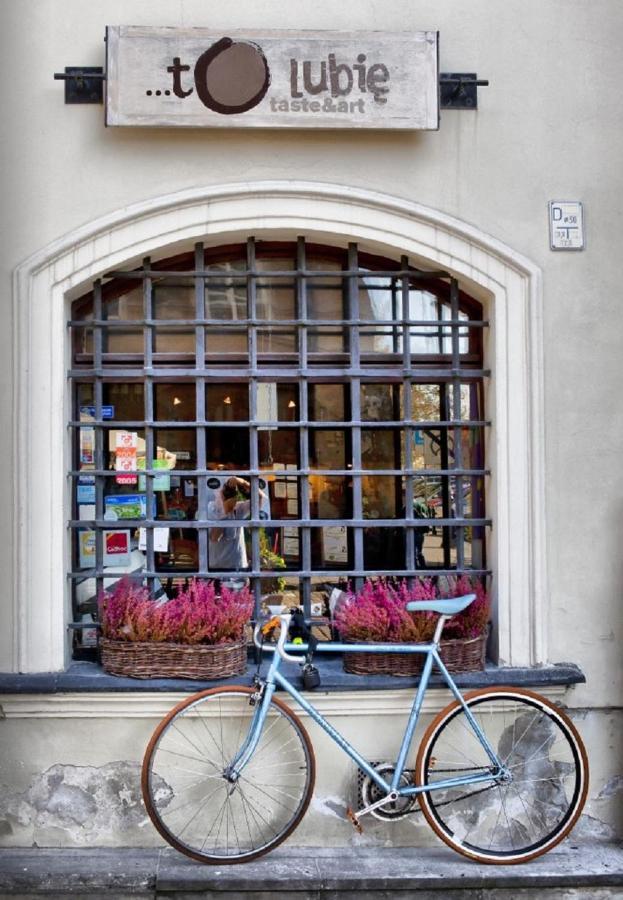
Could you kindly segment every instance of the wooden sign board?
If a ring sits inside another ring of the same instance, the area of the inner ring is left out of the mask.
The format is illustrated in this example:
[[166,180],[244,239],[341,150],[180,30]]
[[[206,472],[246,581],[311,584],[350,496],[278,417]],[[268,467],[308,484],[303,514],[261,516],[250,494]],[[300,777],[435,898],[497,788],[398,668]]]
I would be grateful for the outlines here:
[[199,127],[423,129],[434,130],[439,128],[438,69],[438,32],[430,31],[396,33],[308,31],[219,32],[209,29],[108,26],[107,35],[106,124],[116,126]]

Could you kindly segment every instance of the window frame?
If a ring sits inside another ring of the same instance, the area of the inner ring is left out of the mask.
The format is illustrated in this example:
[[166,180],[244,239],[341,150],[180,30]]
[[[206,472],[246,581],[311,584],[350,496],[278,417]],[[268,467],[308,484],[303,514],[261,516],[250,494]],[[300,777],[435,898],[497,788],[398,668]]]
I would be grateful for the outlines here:
[[[146,460],[154,457],[154,432],[175,423],[155,421],[154,386],[171,378],[194,381],[197,389],[196,420],[185,423],[196,431],[197,467],[189,474],[197,477],[199,509],[205,513],[207,502],[202,479],[209,477],[203,428],[212,425],[205,414],[205,392],[224,360],[206,353],[205,326],[214,323],[204,308],[206,285],[218,278],[246,279],[247,318],[231,320],[247,328],[249,357],[226,359],[236,367],[228,378],[246,380],[251,387],[249,421],[239,423],[252,434],[249,466],[231,472],[251,479],[251,516],[243,526],[251,530],[251,577],[259,614],[263,579],[285,574],[260,568],[258,530],[268,524],[260,517],[258,487],[262,475],[276,475],[258,466],[257,384],[269,378],[278,382],[298,380],[299,410],[307,410],[308,384],[337,380],[348,386],[351,414],[342,427],[350,433],[355,452],[351,469],[323,471],[324,476],[354,477],[352,518],[326,522],[310,517],[308,477],[321,473],[309,465],[309,429],[319,427],[306,415],[295,424],[300,440],[300,463],[293,477],[300,479],[302,511],[295,521],[277,520],[277,527],[298,527],[302,540],[301,564],[287,575],[301,580],[303,609],[310,615],[312,579],[350,577],[357,588],[369,576],[394,574],[411,579],[420,575],[490,574],[485,559],[479,568],[464,564],[465,528],[478,528],[482,534],[492,520],[484,515],[465,517],[463,507],[464,479],[486,479],[488,468],[462,469],[461,438],[464,428],[486,430],[488,419],[463,419],[460,387],[469,382],[480,386],[487,373],[482,364],[483,330],[488,326],[480,303],[461,290],[457,280],[445,271],[428,272],[409,265],[406,255],[398,261],[360,252],[353,242],[345,249],[305,242],[257,242],[250,237],[244,245],[208,248],[198,243],[191,259],[188,253],[154,263],[145,258],[142,269],[110,273],[111,281],[96,281],[92,291],[73,303],[69,327],[78,329],[93,322],[92,354],[76,354],[76,339],[71,340],[73,359],[69,377],[75,384],[92,377],[95,391],[96,518],[86,524],[97,532],[95,569],[86,573],[73,566],[68,574],[72,581],[94,576],[98,592],[105,583],[101,534],[106,525],[102,515],[106,423],[102,416],[102,386],[111,371],[115,379],[134,378],[144,383],[146,410],[145,428]],[[362,384],[379,382],[403,385],[403,415],[390,425],[403,430],[407,459],[413,460],[414,431],[423,424],[414,419],[411,407],[411,388],[418,383],[452,385],[453,409],[431,425],[443,432],[445,444],[452,433],[456,450],[454,463],[437,472],[413,469],[415,463],[389,471],[364,468],[360,436],[372,423],[360,415],[359,400]],[[308,331],[320,320],[311,317],[307,305],[307,287],[321,276],[306,264],[314,257],[338,262],[342,267],[331,274],[342,283],[344,318],[334,322],[349,334],[348,353],[310,354],[307,348]],[[423,521],[413,515],[414,481],[433,477],[444,486],[444,505],[448,506],[449,484],[454,480],[456,515],[428,522],[443,529],[445,567],[418,568],[413,534]],[[294,328],[298,347],[297,354],[261,354],[257,348],[257,329],[279,325],[281,320],[262,320],[257,314],[256,285],[274,276],[292,282],[296,293],[295,317],[286,323]],[[404,480],[406,503],[404,516],[383,523],[365,518],[362,505],[362,478],[377,474]],[[405,571],[368,569],[365,564],[364,530],[371,527],[403,527],[407,533]],[[332,569],[314,568],[310,545],[310,530],[338,523],[353,529],[354,565]],[[195,296],[195,320],[173,320],[154,316],[153,304],[157,279],[193,279]],[[390,319],[362,319],[359,310],[360,285],[365,278],[391,278],[393,309]],[[195,330],[195,353],[158,355],[154,349],[153,330],[160,325],[183,324]],[[143,329],[143,355],[103,352],[103,335],[118,326]],[[361,352],[361,327],[403,330],[402,348],[391,354]],[[105,314],[106,305],[138,284],[143,285],[143,318],[111,321]],[[187,576],[220,577],[226,574],[208,567],[207,533],[214,521],[201,514],[191,525],[198,530],[199,565]],[[155,565],[153,529],[168,522],[147,516],[143,522],[124,522],[124,527],[146,527],[146,572],[149,585],[164,574]],[[413,320],[408,292],[417,286],[436,295],[437,318],[429,320]],[[437,327],[440,353],[411,353],[413,329]],[[287,256],[295,261],[292,271],[279,273],[257,266],[258,260],[280,260]],[[155,470],[145,467],[147,508],[152,510]],[[209,266],[241,261],[246,254],[246,268],[212,273]],[[453,529],[456,547],[456,567],[449,564],[449,528]],[[69,528],[74,532],[85,527],[74,511]],[[77,412],[69,425],[76,433],[82,428]],[[468,334],[467,352],[461,352],[461,334]],[[74,464],[70,474],[78,484],[80,469]],[[450,334],[451,354],[444,351]],[[172,364],[174,376],[164,367]],[[408,328],[411,339],[403,340]]]
[[427,265],[449,269],[484,304],[491,324],[484,355],[493,374],[485,399],[493,421],[488,444],[488,457],[494,477],[488,480],[487,503],[494,523],[489,550],[497,608],[493,650],[501,665],[540,666],[548,663],[549,630],[547,576],[543,315],[542,272],[534,262],[485,230],[430,207],[388,194],[337,184],[290,180],[201,186],[123,206],[73,230],[37,250],[15,269],[13,281],[13,443],[12,466],[13,526],[10,551],[12,588],[9,618],[0,647],[3,667],[8,671],[37,673],[62,671],[68,662],[67,615],[69,593],[65,573],[69,487],[67,483],[69,395],[66,374],[70,364],[66,328],[70,303],[107,271],[132,264],[150,254],[157,258],[198,239],[221,245],[249,232],[269,238],[293,238],[302,231],[343,244],[355,239],[368,249],[391,256],[403,252]]

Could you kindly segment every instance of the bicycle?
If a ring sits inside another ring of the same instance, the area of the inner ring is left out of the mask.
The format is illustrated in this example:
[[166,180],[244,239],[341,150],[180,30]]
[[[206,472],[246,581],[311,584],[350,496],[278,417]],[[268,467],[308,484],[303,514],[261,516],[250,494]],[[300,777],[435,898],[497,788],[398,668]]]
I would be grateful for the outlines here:
[[[548,700],[526,689],[499,687],[477,690],[463,696],[439,656],[439,644],[445,621],[468,606],[475,594],[458,598],[408,603],[407,609],[440,614],[432,642],[412,645],[319,643],[317,651],[422,653],[425,657],[422,673],[395,763],[372,764],[358,753],[279,670],[282,660],[310,663],[309,645],[287,642],[291,615],[279,616],[280,634],[276,645],[260,642],[260,624],[254,630],[255,645],[274,654],[265,678],[256,675],[253,687],[231,686],[213,688],[191,696],[172,709],[155,730],[144,756],[142,775],[143,796],[151,820],[163,838],[176,849],[200,862],[222,864],[247,862],[269,852],[287,838],[299,824],[311,800],[315,777],[315,760],[311,741],[298,716],[275,693],[277,686],[285,690],[363,771],[362,809],[346,813],[356,828],[367,813],[389,821],[412,813],[418,802],[432,830],[451,848],[480,863],[507,864],[525,862],[550,850],[569,833],[582,811],[588,790],[588,760],[581,738],[569,718]],[[434,663],[455,699],[432,720],[419,745],[414,768],[407,768],[407,759]]]

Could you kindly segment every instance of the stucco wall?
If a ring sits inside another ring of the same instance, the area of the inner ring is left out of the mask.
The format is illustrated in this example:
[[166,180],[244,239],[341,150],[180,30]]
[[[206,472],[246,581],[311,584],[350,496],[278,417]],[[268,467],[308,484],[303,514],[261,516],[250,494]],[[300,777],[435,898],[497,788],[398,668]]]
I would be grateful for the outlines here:
[[[146,814],[139,791],[141,758],[157,720],[150,715],[127,715],[113,723],[107,716],[56,717],[52,714],[33,718],[13,717],[15,712],[9,704],[0,737],[0,846],[154,846],[162,843]],[[307,716],[302,717],[313,741],[317,762],[316,788],[307,814],[288,842],[293,845],[360,846],[372,845],[423,846],[438,842],[419,812],[391,824],[368,816],[362,820],[363,834],[359,836],[346,817],[347,806],[357,809],[357,768]],[[575,840],[585,837],[611,838],[623,834],[623,818],[620,806],[621,778],[613,774],[613,751],[623,739],[623,718],[620,713],[575,712],[573,718],[591,750],[591,783],[585,811],[573,834]],[[340,711],[333,697],[332,723],[371,761],[395,760],[407,713],[396,711],[398,706],[407,707],[407,699],[383,692],[367,696],[364,709],[352,694],[345,698]],[[431,717],[425,714],[415,736],[419,738]],[[407,766],[414,766],[414,754],[408,758]],[[153,695],[145,701],[146,708],[153,702]],[[323,708],[322,696],[315,698]]]
[[[574,658],[590,675],[581,702],[617,703],[620,699],[617,637],[621,637],[621,556],[623,479],[617,470],[621,438],[619,350],[622,326],[618,315],[617,190],[621,185],[621,96],[616,89],[623,13],[616,0],[596,2],[513,2],[504,4],[440,2],[433,9],[422,3],[315,4],[241,3],[234,7],[213,2],[93,2],[87,8],[76,0],[2,2],[4,43],[1,85],[5,123],[3,143],[5,180],[0,308],[0,381],[3,417],[8,418],[11,393],[10,273],[21,260],[72,229],[134,202],[198,185],[306,176],[318,181],[372,188],[443,210],[503,240],[542,267],[544,275],[545,415],[551,660]],[[62,88],[51,76],[69,64],[103,64],[106,23],[232,27],[369,28],[438,27],[441,33],[441,71],[476,71],[492,83],[480,92],[479,112],[444,112],[439,133],[343,133],[317,132],[272,133],[105,129],[101,106],[64,106]],[[585,203],[588,234],[585,252],[553,254],[549,249],[545,206],[549,198],[579,198]],[[0,484],[0,564],[9,584],[12,560],[11,477]],[[11,665],[12,632],[7,608],[0,634],[0,657]],[[3,427],[0,439],[1,458],[11,459],[11,430]]]
[[[0,459],[12,458],[11,410],[13,379],[11,271],[26,258],[75,228],[134,203],[201,185],[306,177],[318,182],[372,189],[430,206],[470,223],[524,254],[544,272],[543,302],[546,486],[550,660],[578,662],[587,674],[588,685],[572,690],[567,701],[576,708],[599,707],[605,711],[585,714],[590,756],[599,759],[597,791],[607,790],[600,803],[612,802],[619,746],[607,728],[618,723],[621,689],[623,488],[620,348],[623,344],[623,319],[619,313],[618,199],[622,185],[623,132],[621,95],[623,10],[617,0],[514,0],[510,2],[442,0],[433,6],[419,1],[282,3],[242,0],[236,6],[209,0],[105,0],[0,0],[4,49],[0,61],[0,89],[5,127],[2,131],[3,211],[0,262]],[[62,86],[51,77],[67,65],[103,65],[105,24],[198,25],[217,28],[266,27],[369,29],[440,28],[441,71],[475,71],[492,84],[479,92],[479,112],[444,112],[439,133],[417,133],[231,132],[105,129],[100,106],[64,106]],[[136,758],[134,738],[141,744],[147,729],[126,719],[121,734],[126,748],[107,747],[96,760],[92,754],[107,724],[38,720],[0,723],[14,759],[4,776],[19,794],[53,764],[101,766]],[[580,199],[585,205],[588,247],[581,253],[554,253],[549,250],[546,203],[552,199]],[[0,566],[6,587],[12,584],[13,546],[12,474],[6,469],[0,484]],[[13,599],[6,588],[0,595],[0,671],[14,667]],[[27,751],[36,734],[38,743],[59,748],[39,755]]]

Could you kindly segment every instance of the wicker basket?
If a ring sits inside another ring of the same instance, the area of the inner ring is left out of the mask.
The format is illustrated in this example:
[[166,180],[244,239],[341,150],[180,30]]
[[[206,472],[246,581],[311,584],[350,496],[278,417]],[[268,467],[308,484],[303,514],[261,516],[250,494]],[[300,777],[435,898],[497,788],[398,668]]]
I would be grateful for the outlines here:
[[[365,675],[389,675],[406,677],[417,675],[422,671],[425,659],[425,654],[407,653],[357,652],[343,654],[343,668],[347,673]],[[484,670],[487,633],[474,638],[442,641],[440,647],[440,656],[447,668],[452,673]]]
[[440,649],[440,657],[450,673],[481,671],[485,669],[485,656],[488,633],[487,632],[474,638],[449,639],[441,642]]
[[199,680],[224,678],[245,672],[247,663],[247,649],[245,640],[213,646],[200,644],[189,645],[163,642],[133,642],[115,641],[103,638],[100,645],[103,669],[110,674],[142,679],[151,678],[182,678]]

